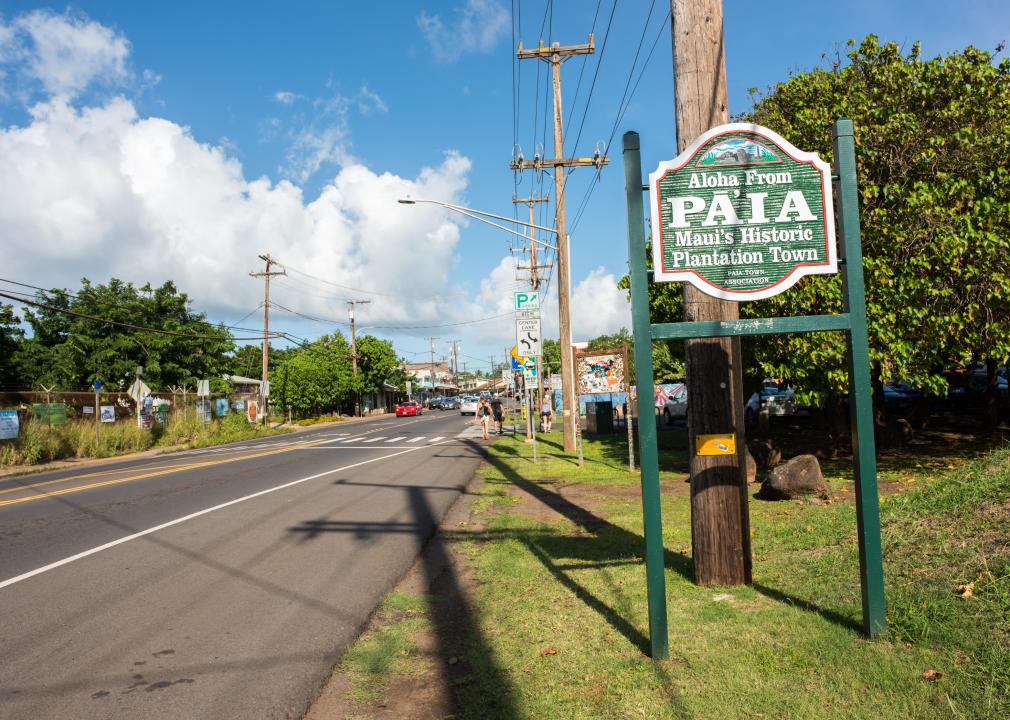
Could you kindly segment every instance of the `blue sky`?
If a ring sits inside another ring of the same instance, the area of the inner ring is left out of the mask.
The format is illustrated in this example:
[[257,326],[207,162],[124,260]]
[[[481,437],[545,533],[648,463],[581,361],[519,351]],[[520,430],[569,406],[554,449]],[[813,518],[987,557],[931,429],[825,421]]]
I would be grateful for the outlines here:
[[[275,325],[307,339],[343,326],[307,320],[287,310],[326,319],[346,320],[345,297],[372,297],[358,319],[395,343],[408,360],[428,348],[423,337],[436,334],[439,355],[449,339],[460,338],[471,368],[510,345],[509,296],[516,284],[506,233],[431,208],[396,206],[397,194],[428,195],[511,216],[513,193],[552,189],[552,181],[526,173],[518,186],[508,166],[515,139],[529,158],[544,138],[546,64],[514,60],[514,41],[580,43],[595,30],[597,54],[568,61],[563,70],[567,154],[588,155],[612,138],[611,159],[579,216],[594,171],[576,170],[568,187],[576,338],[583,338],[627,324],[627,310],[613,284],[627,266],[620,144],[625,129],[641,132],[645,169],[676,154],[668,2],[633,0],[614,0],[466,0],[371,3],[142,3],[108,0],[53,6],[7,1],[0,22],[0,230],[9,239],[0,255],[5,277],[45,286],[74,286],[82,274],[101,282],[114,275],[142,283],[175,279],[214,320],[233,322],[257,308],[261,286],[247,275],[264,251],[299,271],[275,285]],[[990,49],[1007,37],[1010,4],[994,0],[963,2],[758,2],[725,0],[727,70],[731,113],[749,109],[749,87],[765,88],[795,72],[810,69],[847,40],[872,32],[907,45],[919,39],[927,56],[973,44]],[[653,54],[620,124],[613,125],[641,41],[634,79],[658,36]],[[481,323],[429,327],[491,317]],[[546,155],[554,154],[548,125]],[[256,311],[243,324],[256,328]]]

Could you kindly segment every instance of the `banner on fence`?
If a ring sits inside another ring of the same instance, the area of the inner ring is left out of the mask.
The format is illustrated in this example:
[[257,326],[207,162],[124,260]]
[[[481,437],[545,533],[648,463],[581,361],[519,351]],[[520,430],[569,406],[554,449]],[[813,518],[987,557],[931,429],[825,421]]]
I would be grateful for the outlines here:
[[215,400],[216,412],[217,417],[225,417],[229,412],[229,400],[226,398],[218,398]]
[[19,422],[18,415],[16,410],[4,410],[0,412],[0,440],[6,440],[17,439],[19,434]]
[[61,403],[36,403],[32,405],[32,414],[35,421],[41,423],[52,425],[65,424],[67,420],[67,409],[65,404]]
[[203,424],[207,424],[211,422],[211,403],[209,399],[202,398],[197,400],[196,405],[196,412],[198,420]]
[[102,423],[111,423],[115,422],[115,405],[104,405],[100,407],[100,418]]

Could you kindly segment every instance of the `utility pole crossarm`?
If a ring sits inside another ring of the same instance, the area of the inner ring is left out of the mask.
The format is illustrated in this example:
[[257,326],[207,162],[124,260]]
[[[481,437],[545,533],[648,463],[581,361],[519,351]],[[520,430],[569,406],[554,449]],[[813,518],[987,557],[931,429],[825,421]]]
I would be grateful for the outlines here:
[[546,168],[559,166],[572,167],[586,167],[590,166],[599,168],[610,163],[607,155],[596,155],[592,157],[577,157],[556,159],[552,158],[539,158],[532,160],[523,159],[510,161],[510,170],[526,170],[530,169],[540,171]]
[[524,49],[521,42],[518,44],[517,55],[518,59],[543,59],[550,62],[552,55],[557,54],[563,58],[578,55],[586,55],[594,53],[595,48],[594,43],[594,37],[591,33],[588,38],[589,43],[563,46],[556,42],[551,46],[545,46],[541,43],[537,48],[528,49]]

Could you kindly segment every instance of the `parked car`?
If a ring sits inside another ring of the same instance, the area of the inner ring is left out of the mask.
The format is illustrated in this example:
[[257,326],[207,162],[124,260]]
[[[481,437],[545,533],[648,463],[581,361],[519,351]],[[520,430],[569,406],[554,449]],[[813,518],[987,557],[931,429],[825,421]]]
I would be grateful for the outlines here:
[[473,396],[465,396],[460,399],[459,408],[461,415],[476,415],[478,404],[478,398]]
[[664,405],[663,414],[665,420],[668,425],[673,424],[675,420],[682,419],[686,421],[687,413],[687,385],[681,385],[667,397]]
[[769,417],[783,417],[796,415],[796,406],[794,401],[795,389],[791,387],[782,390],[775,381],[765,380],[760,391],[751,395],[745,405],[745,423],[749,426],[755,423],[759,413],[764,409]]
[[398,404],[395,409],[395,413],[396,417],[413,416],[418,416],[423,415],[423,408],[419,402],[415,401],[406,401]]
[[427,404],[429,409],[442,409],[443,407],[444,398],[440,397],[433,397],[428,399]]
[[889,380],[883,383],[883,397],[885,409],[892,412],[903,412],[909,410],[912,406],[914,402],[922,396],[921,392],[904,383]]
[[443,399],[441,406],[442,409],[447,410],[458,410],[460,407],[460,402],[459,398],[455,397],[448,397]]

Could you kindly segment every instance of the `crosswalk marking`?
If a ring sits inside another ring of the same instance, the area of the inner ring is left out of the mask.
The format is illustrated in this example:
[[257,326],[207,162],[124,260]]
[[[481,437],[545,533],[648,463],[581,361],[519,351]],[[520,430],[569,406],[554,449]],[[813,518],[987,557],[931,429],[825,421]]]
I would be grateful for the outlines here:
[[433,438],[428,441],[430,443],[428,444],[433,443],[438,441],[444,439],[444,436],[438,436]]
[[371,438],[363,441],[363,442],[368,443],[376,442],[380,440],[385,439],[385,436],[378,436]]
[[419,436],[407,441],[409,443],[415,443],[420,441],[424,439],[424,436]]
[[392,438],[388,440],[385,441],[388,443],[390,443],[405,439],[406,436],[400,436]]

